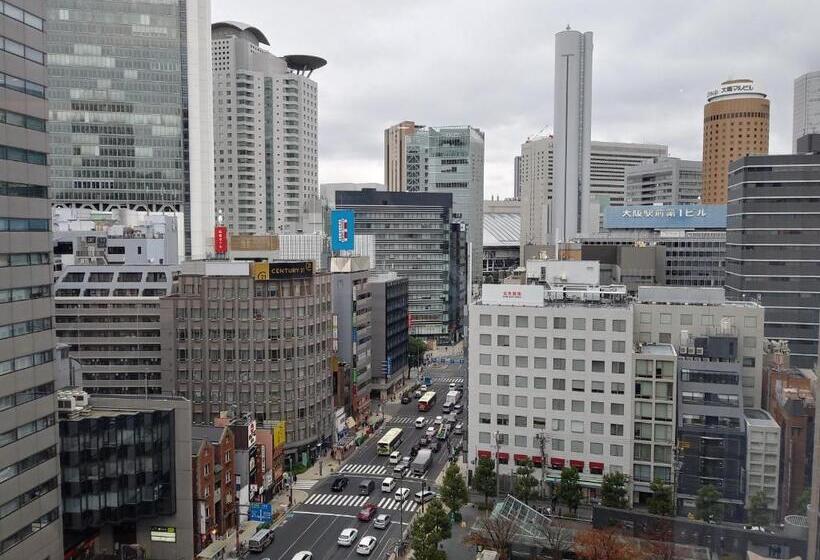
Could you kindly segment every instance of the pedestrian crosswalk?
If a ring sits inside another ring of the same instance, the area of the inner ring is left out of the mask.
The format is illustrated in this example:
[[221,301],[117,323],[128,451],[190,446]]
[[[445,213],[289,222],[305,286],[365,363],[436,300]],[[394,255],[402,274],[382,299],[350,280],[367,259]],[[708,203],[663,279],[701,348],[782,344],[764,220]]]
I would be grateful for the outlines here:
[[372,475],[383,475],[387,474],[387,467],[380,465],[358,464],[345,464],[339,469],[338,473],[349,474]]
[[398,424],[402,425],[411,424],[415,422],[416,417],[394,417],[389,420],[388,424]]
[[463,377],[434,377],[432,379],[433,383],[463,383],[464,381]]
[[345,507],[360,507],[369,502],[375,503],[379,509],[394,510],[401,510],[411,512],[415,511],[418,506],[415,502],[409,500],[404,502],[397,501],[391,497],[373,498],[369,496],[334,494],[313,494],[306,499],[304,504],[309,505],[334,506]]
[[312,488],[319,480],[310,480],[304,479],[306,480],[298,480],[293,483],[293,488],[301,490],[308,490]]

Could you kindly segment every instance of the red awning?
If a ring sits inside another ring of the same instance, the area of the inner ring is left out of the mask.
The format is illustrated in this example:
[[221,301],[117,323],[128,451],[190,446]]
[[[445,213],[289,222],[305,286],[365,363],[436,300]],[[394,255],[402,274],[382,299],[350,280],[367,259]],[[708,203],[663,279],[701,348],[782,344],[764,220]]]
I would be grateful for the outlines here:
[[534,456],[532,457],[532,461],[534,465],[539,466],[542,464],[542,458],[539,454],[539,456]]
[[501,461],[507,461],[509,458],[509,453],[505,452],[497,452],[497,458]]
[[570,467],[571,467],[579,471],[579,472],[583,471],[584,466],[584,462],[579,460],[570,460]]
[[478,450],[477,453],[479,459],[488,459],[492,457],[492,455],[491,451],[483,450]]
[[528,456],[524,454],[514,454],[514,460],[517,462],[526,462],[529,460],[529,456]]
[[604,468],[604,464],[600,462],[590,462],[589,464],[590,472],[594,474],[600,474],[603,472]]
[[558,469],[563,468],[565,464],[565,460],[563,458],[553,457],[551,458],[550,459],[550,464],[551,468]]

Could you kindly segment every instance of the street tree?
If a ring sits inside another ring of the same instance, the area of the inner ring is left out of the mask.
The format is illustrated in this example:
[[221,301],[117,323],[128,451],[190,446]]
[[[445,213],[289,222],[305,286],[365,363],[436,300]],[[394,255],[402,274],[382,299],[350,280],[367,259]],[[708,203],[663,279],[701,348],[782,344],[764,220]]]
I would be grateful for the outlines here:
[[560,501],[565,506],[575,515],[577,515],[577,509],[580,503],[582,494],[580,484],[580,479],[578,471],[570,466],[562,470],[559,484],[557,490],[557,494]]
[[487,505],[489,496],[494,496],[496,492],[496,474],[494,468],[494,461],[489,458],[480,458],[478,460],[472,481],[473,489],[483,494],[485,498],[485,506]]
[[701,487],[697,493],[695,503],[695,515],[697,519],[709,522],[720,522],[723,512],[723,504],[719,502],[722,496],[716,487],[710,484]]
[[411,336],[409,339],[408,348],[408,355],[409,367],[418,367],[422,365],[427,346],[423,339]]
[[528,500],[536,494],[536,490],[539,484],[538,480],[533,476],[534,468],[531,461],[527,461],[526,463],[518,467],[516,471],[514,490],[514,496],[528,504]]
[[464,506],[469,500],[468,490],[463,476],[457,464],[451,462],[446,470],[440,490],[441,500],[457,517],[462,506]]
[[573,544],[573,532],[563,519],[557,518],[545,518],[538,526],[539,536],[546,553],[546,557],[550,560],[563,560],[572,548]]
[[626,476],[620,472],[613,472],[604,475],[601,488],[601,505],[614,508],[625,509],[628,505],[626,482]]
[[811,488],[805,488],[798,498],[792,509],[792,513],[800,515],[806,515],[808,506],[810,502],[811,496]]
[[648,500],[648,508],[650,513],[663,516],[674,516],[675,508],[673,490],[671,486],[665,483],[661,479],[657,478],[651,483],[650,488],[652,492],[652,496]]
[[475,527],[465,539],[467,543],[494,550],[499,554],[500,559],[505,560],[510,557],[511,546],[515,537],[516,529],[516,525],[514,521],[504,517],[494,517],[490,515],[486,515],[477,522]]
[[632,543],[621,536],[616,528],[610,527],[603,529],[586,529],[576,534],[573,546],[573,551],[578,559],[585,560],[633,560],[638,557],[638,551]]
[[770,523],[771,518],[768,506],[769,501],[764,491],[762,489],[750,497],[748,512],[747,510],[748,520],[752,525],[764,527]]
[[416,517],[411,528],[411,544],[414,558],[421,560],[446,560],[446,554],[439,547],[439,543],[451,536],[451,528],[449,519],[439,499],[434,499],[426,505],[426,510]]

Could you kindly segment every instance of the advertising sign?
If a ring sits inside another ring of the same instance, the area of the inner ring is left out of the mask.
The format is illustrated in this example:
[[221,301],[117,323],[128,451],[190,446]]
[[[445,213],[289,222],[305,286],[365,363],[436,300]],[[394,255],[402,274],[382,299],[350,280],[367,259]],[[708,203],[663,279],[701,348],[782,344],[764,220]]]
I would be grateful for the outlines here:
[[285,421],[279,421],[274,425],[273,432],[273,445],[275,449],[279,448],[284,446],[286,441],[286,425]]
[[175,527],[159,526],[152,526],[150,530],[150,540],[156,542],[176,543],[176,531]]
[[305,278],[313,276],[314,272],[314,265],[313,261],[300,261],[296,262],[273,262],[268,264],[268,279],[272,280],[281,279],[286,279]]
[[353,210],[333,210],[331,213],[331,251],[354,250],[354,237],[355,215]]
[[227,226],[216,226],[214,229],[214,249],[216,254],[223,254],[227,253],[228,247],[228,243]]
[[604,229],[652,229],[661,230],[665,229],[682,230],[705,229],[726,229],[726,205],[682,205],[642,206],[633,205],[629,206],[611,206],[606,208],[604,212]]
[[254,503],[249,505],[249,520],[264,523],[272,522],[272,505],[267,503]]

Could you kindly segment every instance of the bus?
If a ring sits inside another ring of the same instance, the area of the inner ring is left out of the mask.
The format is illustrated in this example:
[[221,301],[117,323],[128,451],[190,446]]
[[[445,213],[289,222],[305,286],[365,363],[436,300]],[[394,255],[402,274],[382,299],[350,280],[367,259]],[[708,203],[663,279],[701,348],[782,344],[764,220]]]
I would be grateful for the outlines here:
[[262,552],[272,543],[274,536],[273,531],[269,529],[261,529],[252,536],[248,544],[248,548],[253,552]]
[[400,428],[391,428],[386,433],[378,442],[378,447],[377,451],[378,455],[389,455],[396,450],[402,441],[403,435],[403,430]]
[[427,411],[432,409],[435,404],[436,400],[436,393],[433,391],[428,391],[419,399],[418,404],[418,411]]

